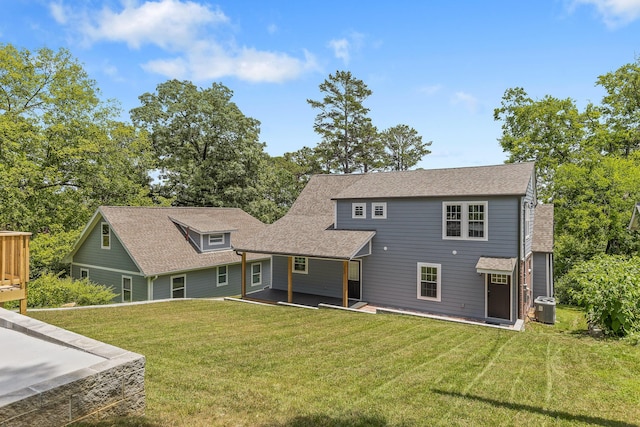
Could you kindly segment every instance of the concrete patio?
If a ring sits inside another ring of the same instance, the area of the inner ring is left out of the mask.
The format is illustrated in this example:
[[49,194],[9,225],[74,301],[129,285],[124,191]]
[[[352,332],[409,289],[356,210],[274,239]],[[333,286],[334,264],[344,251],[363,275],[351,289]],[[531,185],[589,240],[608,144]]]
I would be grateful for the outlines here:
[[4,309],[0,309],[0,341],[2,345],[0,355],[0,425],[23,426],[46,425],[50,426],[65,425],[73,422],[95,420],[111,416],[144,415],[145,403],[144,376],[145,372],[145,357]]

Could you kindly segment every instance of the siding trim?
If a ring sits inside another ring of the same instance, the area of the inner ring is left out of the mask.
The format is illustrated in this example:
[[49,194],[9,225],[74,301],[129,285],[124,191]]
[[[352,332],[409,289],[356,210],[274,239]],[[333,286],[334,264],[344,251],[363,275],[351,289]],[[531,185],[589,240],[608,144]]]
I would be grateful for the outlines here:
[[117,269],[106,267],[94,265],[79,263],[71,263],[71,267],[75,266],[83,268],[96,269],[113,272],[131,275],[141,276],[146,277],[143,273],[132,271]]

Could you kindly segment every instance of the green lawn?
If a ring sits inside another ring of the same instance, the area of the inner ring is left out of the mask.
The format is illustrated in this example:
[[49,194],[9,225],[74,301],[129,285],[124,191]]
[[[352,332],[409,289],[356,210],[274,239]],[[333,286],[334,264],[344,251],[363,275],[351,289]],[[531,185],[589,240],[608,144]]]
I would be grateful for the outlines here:
[[405,316],[360,314],[333,310],[314,310],[203,300],[84,310],[32,312],[33,317],[146,356],[147,412],[143,419],[117,420],[125,425],[252,426],[398,426],[431,425],[455,426],[636,425],[640,422],[640,348],[616,341],[595,340],[584,333],[584,320],[578,311],[559,307],[557,326],[532,324],[522,333]]

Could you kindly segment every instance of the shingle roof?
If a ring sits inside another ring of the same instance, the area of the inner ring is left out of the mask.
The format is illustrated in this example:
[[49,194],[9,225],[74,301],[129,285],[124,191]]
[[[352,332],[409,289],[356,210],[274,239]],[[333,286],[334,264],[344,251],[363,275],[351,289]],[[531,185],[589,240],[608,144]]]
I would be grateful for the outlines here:
[[376,233],[372,231],[330,230],[334,220],[334,204],[331,197],[361,179],[364,175],[315,175],[309,181],[287,214],[282,218],[251,239],[247,240],[245,245],[238,246],[238,250],[276,254],[294,254],[302,256],[343,259],[351,259]]
[[525,194],[535,166],[532,162],[488,166],[391,172],[373,173],[361,175],[361,179],[339,193],[333,196],[334,199],[342,199],[408,197],[473,196],[508,195],[521,195]]
[[316,257],[350,259],[375,236],[375,231],[332,230],[335,199],[450,196],[507,195],[525,195],[534,170],[534,163],[521,163],[478,167],[344,175],[316,175],[311,178],[288,213],[282,218],[236,249],[238,250],[276,254],[292,254]]
[[476,265],[476,268],[479,273],[483,273],[500,272],[507,274],[511,273],[514,269],[518,258],[483,257],[480,257]]
[[538,204],[535,209],[532,242],[532,251],[534,252],[553,253],[554,239],[554,206],[551,204]]
[[[254,234],[264,229],[266,225],[240,209],[234,208],[173,208],[151,207],[108,207],[104,206],[99,208],[98,212],[110,225],[113,231],[145,276],[150,276],[240,262],[241,258],[232,250],[216,251],[200,253],[185,238],[171,218],[178,218],[186,224],[194,224],[206,231],[221,231],[236,229],[231,234],[231,242],[234,247],[241,245]],[[246,258],[250,260],[266,257],[261,254],[252,254]],[[218,224],[225,226],[217,230]]]

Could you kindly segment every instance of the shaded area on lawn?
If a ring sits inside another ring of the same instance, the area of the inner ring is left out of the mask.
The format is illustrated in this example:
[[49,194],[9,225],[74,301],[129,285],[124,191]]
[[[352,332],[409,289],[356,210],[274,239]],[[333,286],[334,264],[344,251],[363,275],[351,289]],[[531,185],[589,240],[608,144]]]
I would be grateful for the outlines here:
[[491,406],[504,408],[516,411],[524,411],[543,415],[555,419],[559,419],[574,422],[580,422],[595,425],[625,427],[638,427],[638,424],[634,424],[592,416],[571,414],[567,412],[555,410],[551,410],[529,405],[519,403],[507,402],[475,395],[453,392],[437,389],[431,389],[432,392],[442,395],[462,399],[468,399],[491,405]]
[[262,427],[306,427],[310,426],[319,427],[385,427],[390,425],[383,416],[377,415],[368,415],[356,412],[335,416],[331,416],[323,414],[314,414],[298,416],[281,423],[270,423],[262,424]]

